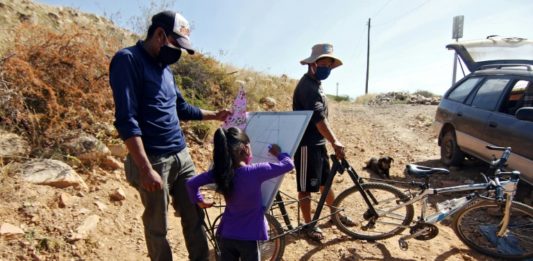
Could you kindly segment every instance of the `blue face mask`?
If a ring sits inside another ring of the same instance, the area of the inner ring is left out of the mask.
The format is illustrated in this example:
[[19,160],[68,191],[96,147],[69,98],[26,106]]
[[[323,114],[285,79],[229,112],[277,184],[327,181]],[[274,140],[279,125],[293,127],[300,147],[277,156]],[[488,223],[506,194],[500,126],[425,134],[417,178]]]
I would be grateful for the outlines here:
[[315,75],[318,80],[323,80],[327,79],[330,74],[331,70],[331,68],[327,67],[320,66],[316,68],[316,72]]

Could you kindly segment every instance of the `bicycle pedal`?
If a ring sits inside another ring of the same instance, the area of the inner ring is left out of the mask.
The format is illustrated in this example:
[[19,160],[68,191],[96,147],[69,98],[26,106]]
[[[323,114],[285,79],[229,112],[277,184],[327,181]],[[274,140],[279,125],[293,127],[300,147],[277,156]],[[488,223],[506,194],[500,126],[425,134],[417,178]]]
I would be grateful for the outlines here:
[[366,220],[368,220],[374,216],[371,214],[370,208],[369,210],[368,210],[363,214],[363,218]]
[[407,241],[403,239],[399,239],[398,241],[400,249],[404,251],[408,250],[408,245]]
[[363,226],[361,226],[361,228],[363,231],[367,231],[367,230],[375,228],[375,222],[371,221],[369,221],[368,224],[367,224]]

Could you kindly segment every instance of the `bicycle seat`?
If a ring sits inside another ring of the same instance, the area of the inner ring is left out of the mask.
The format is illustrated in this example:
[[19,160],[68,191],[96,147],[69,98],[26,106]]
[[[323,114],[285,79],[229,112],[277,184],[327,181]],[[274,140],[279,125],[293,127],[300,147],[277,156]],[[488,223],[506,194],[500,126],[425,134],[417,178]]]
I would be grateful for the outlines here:
[[419,165],[411,164],[407,164],[404,172],[411,176],[414,176],[418,178],[424,178],[429,176],[433,174],[447,174],[451,173],[447,169],[443,168],[433,168]]

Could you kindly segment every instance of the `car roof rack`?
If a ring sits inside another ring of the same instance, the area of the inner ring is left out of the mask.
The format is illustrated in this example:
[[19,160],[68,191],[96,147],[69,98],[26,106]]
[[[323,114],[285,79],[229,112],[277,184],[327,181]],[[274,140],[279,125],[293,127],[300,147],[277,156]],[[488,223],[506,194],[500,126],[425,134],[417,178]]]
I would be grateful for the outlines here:
[[533,70],[533,66],[532,65],[524,64],[486,64],[488,65],[483,65],[479,67],[480,71],[482,69],[501,69],[505,67],[522,67],[528,71],[532,71]]

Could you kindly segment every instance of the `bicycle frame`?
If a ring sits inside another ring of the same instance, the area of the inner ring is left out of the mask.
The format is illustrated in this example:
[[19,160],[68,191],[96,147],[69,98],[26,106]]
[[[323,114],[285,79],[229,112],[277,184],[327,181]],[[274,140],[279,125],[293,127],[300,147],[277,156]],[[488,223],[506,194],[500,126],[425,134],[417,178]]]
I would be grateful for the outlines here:
[[[443,220],[452,215],[465,206],[477,196],[479,196],[478,193],[472,193],[467,196],[467,201],[464,202],[456,206],[452,206],[449,211],[443,213],[439,212],[426,217],[427,205],[428,198],[432,195],[479,190],[487,190],[497,183],[492,180],[488,182],[438,188],[430,188],[424,189],[414,197],[408,201],[400,204],[384,212],[377,213],[380,216],[389,215],[396,210],[406,206],[407,205],[411,205],[419,201],[422,201],[422,207],[420,219],[426,223],[434,224]],[[511,200],[506,200],[506,206],[504,216],[504,221],[506,218],[508,224],[509,216],[509,211],[515,187],[518,181],[508,180],[499,182],[501,186],[509,188],[505,190],[506,198]],[[502,226],[501,231],[505,231],[506,226]]]
[[[279,191],[276,195],[276,199],[272,205],[279,208],[285,223],[288,230],[283,234],[276,237],[275,238],[301,230],[305,226],[315,226],[318,221],[326,218],[327,217],[320,218],[327,196],[331,189],[335,176],[343,174],[346,169],[349,176],[362,195],[370,209],[371,213],[378,214],[370,202],[376,199],[370,194],[364,193],[362,186],[363,180],[349,164],[344,160],[339,161],[335,155],[330,155],[333,163],[327,180],[320,198],[317,204],[317,207],[310,222],[306,224],[302,224],[294,228],[291,223],[286,210],[284,202]],[[342,209],[337,209],[327,216],[331,216],[343,211]]]

